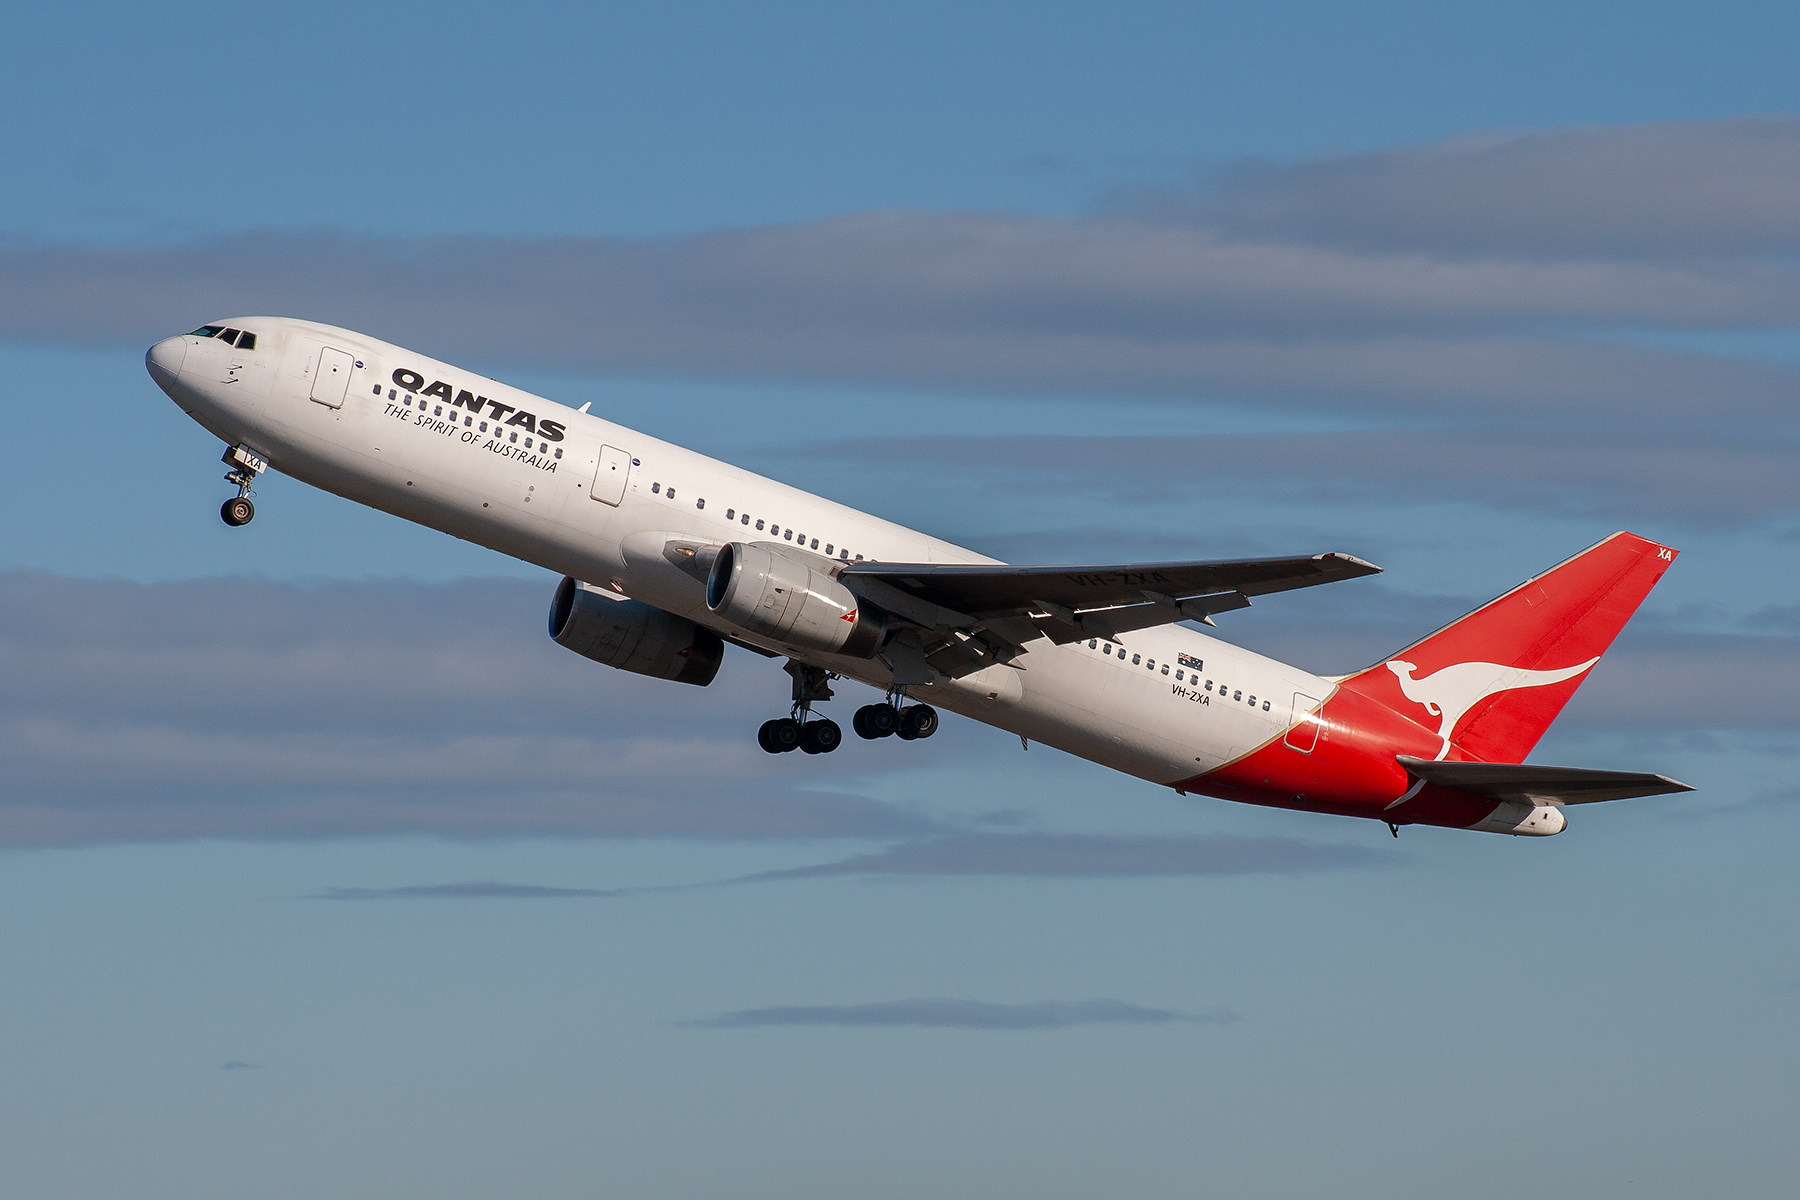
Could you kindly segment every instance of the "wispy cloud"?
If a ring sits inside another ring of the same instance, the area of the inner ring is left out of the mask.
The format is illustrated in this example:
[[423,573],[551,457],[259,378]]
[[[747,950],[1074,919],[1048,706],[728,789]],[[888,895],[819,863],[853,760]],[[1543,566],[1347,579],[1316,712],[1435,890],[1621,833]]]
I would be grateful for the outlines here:
[[1240,237],[1292,237],[1323,244],[1388,249],[1428,250],[1459,256],[1502,254],[1535,257],[1690,259],[1792,254],[1800,246],[1800,123],[1791,115],[1466,135],[1424,146],[1334,156],[1298,163],[1245,162],[1229,169],[1201,203],[1168,191],[1120,199],[1204,219]]
[[1246,164],[1175,198],[1138,196],[1082,217],[1042,218],[1012,214],[881,212],[718,232],[678,240],[478,238],[366,239],[326,234],[268,233],[152,247],[14,244],[0,248],[0,338],[84,338],[143,343],[201,318],[257,312],[303,315],[360,328],[433,353],[607,372],[1199,397],[1336,412],[1480,415],[1499,407],[1540,416],[1780,416],[1800,394],[1800,372],[1779,363],[1658,343],[1658,336],[1794,329],[1800,322],[1800,275],[1789,259],[1800,235],[1800,119],[1625,126],[1452,140],[1424,147],[1289,164]]
[[533,899],[612,898],[671,889],[656,887],[640,887],[609,889],[577,888],[511,884],[500,882],[461,882],[435,885],[413,885],[383,888],[341,887],[326,888],[312,894],[309,898],[338,901],[404,900],[412,899]]
[[1307,872],[1381,865],[1399,860],[1392,853],[1351,845],[1315,843],[1282,837],[1245,837],[1230,835],[1169,836],[1057,833],[971,833],[905,843],[877,852],[817,865],[759,873],[747,879],[768,880],[850,875],[970,875],[1060,877],[1148,877]]
[[1198,1013],[1142,1006],[1111,999],[1006,1004],[943,998],[930,998],[842,1005],[782,1006],[741,1010],[683,1023],[690,1026],[727,1029],[791,1026],[888,1027],[920,1027],[977,1030],[1041,1030],[1100,1024],[1163,1025],[1175,1023],[1224,1024],[1241,1019],[1229,1009],[1217,1008]]

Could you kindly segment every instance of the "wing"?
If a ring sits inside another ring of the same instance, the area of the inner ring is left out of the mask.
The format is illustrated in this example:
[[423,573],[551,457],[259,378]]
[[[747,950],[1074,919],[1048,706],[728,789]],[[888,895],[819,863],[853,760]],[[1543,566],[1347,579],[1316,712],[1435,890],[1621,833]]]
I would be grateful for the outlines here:
[[1017,656],[1028,642],[1046,636],[1058,645],[1090,638],[1116,639],[1124,633],[1183,620],[1211,623],[1214,614],[1249,606],[1250,597],[1379,573],[1380,568],[1349,555],[1330,553],[1286,558],[1127,564],[1042,566],[854,563],[839,570],[839,581],[871,603],[919,627],[922,653],[935,671],[956,677]]
[[1519,800],[1542,804],[1577,804],[1691,791],[1690,786],[1661,775],[1520,764],[1431,761],[1401,754],[1396,760],[1410,773],[1421,780],[1471,795],[1500,800]]

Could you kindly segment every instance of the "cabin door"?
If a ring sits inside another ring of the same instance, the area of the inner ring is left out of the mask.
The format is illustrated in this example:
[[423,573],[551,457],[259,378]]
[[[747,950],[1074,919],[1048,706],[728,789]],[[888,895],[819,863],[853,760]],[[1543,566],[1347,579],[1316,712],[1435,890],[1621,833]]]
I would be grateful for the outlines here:
[[616,507],[621,502],[631,468],[631,460],[628,453],[618,448],[608,445],[601,447],[597,469],[590,491],[591,499]]
[[354,362],[353,356],[346,352],[332,347],[322,347],[309,398],[314,401],[334,409],[340,408],[344,402]]

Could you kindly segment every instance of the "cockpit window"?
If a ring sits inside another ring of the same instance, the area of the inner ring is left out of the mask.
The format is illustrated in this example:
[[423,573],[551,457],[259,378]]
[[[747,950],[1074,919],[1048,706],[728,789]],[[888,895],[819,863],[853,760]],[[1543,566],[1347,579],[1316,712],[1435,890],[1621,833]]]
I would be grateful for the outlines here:
[[242,331],[239,336],[236,343],[237,348],[245,350],[254,350],[256,343],[256,335],[249,331]]
[[218,335],[220,339],[224,341],[228,344],[234,344],[241,331],[230,328],[226,328]]
[[217,336],[222,331],[222,327],[212,326],[208,325],[195,330],[190,336],[209,338]]

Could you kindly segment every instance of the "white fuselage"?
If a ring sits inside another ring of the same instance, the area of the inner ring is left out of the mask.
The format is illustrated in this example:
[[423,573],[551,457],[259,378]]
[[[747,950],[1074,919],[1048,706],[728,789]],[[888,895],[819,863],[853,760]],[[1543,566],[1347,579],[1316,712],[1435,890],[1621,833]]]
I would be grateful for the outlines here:
[[[209,338],[171,339],[152,352],[153,375],[187,413],[225,441],[255,450],[275,469],[327,491],[658,607],[769,650],[885,690],[892,676],[880,661],[808,653],[722,624],[705,604],[704,584],[655,553],[670,536],[706,541],[802,541],[814,553],[887,562],[992,563],[993,559],[393,345],[335,327],[290,319],[247,318],[229,323],[257,331],[257,347],[243,352]],[[1172,624],[1125,635],[1111,643],[1057,645],[1039,638],[1013,663],[911,689],[912,697],[1160,784],[1190,779],[1268,744],[1332,693],[1333,682]],[[437,381],[488,400],[476,413],[422,392]],[[347,381],[319,378],[323,351],[342,351]],[[604,448],[612,448],[625,480],[597,481]],[[341,402],[334,406],[310,398],[341,383]],[[415,391],[395,384],[396,371],[419,373]],[[560,441],[539,436],[542,422],[555,422]]]

